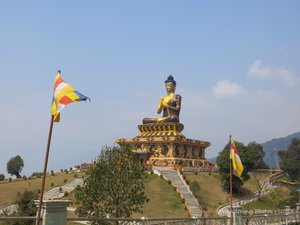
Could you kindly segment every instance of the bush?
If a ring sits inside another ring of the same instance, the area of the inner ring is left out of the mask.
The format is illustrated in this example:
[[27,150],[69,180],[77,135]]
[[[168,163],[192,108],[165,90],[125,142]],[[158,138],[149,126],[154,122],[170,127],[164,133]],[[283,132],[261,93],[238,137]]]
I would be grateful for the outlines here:
[[66,190],[64,193],[64,197],[68,196],[69,194]]
[[53,170],[51,170],[51,176],[55,176],[55,174]]
[[186,175],[183,175],[183,179],[186,180]]
[[73,169],[71,166],[69,170],[72,171]]
[[73,177],[76,178],[79,176],[76,174],[74,174]]
[[197,171],[193,174],[198,175],[198,172]]
[[64,183],[68,182],[67,181],[66,177],[64,180]]
[[10,182],[12,182],[12,178],[10,176],[9,181]]
[[27,180],[27,176],[24,175],[23,178],[23,180]]
[[172,181],[168,180],[168,184],[171,184],[171,182]]
[[54,183],[51,183],[51,187],[55,186],[54,185]]
[[5,178],[4,174],[0,174],[0,181],[6,180],[5,179]]
[[31,176],[32,177],[34,177],[41,178],[43,174],[42,172],[33,172]]
[[62,169],[59,171],[63,172],[65,170]]
[[188,179],[184,180],[186,181],[187,185],[189,185],[189,180]]

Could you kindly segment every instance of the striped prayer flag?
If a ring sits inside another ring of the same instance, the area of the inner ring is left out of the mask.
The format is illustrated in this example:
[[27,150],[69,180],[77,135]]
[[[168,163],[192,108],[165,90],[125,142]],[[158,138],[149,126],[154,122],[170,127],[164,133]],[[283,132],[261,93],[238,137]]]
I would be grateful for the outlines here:
[[60,113],[65,106],[70,103],[77,101],[83,101],[90,100],[89,98],[83,95],[77,91],[71,86],[64,81],[60,75],[61,71],[58,71],[54,82],[54,87],[52,103],[52,114],[54,117],[53,121],[55,122],[59,122],[60,118]]
[[238,153],[237,149],[233,140],[230,135],[230,157],[232,165],[233,170],[233,174],[239,177],[241,177],[243,170],[243,165]]

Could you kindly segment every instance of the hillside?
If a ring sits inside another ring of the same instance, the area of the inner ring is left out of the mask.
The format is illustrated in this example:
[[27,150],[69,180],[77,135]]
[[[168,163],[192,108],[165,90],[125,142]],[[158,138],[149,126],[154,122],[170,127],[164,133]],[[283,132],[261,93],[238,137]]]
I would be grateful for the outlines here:
[[[149,175],[146,190],[146,194],[150,200],[145,206],[143,210],[143,214],[137,213],[132,216],[138,218],[145,216],[149,218],[158,217],[187,217],[188,213],[179,194],[175,191],[174,187],[165,180],[156,175]],[[202,173],[196,174],[198,175],[192,174],[186,175],[190,182],[190,186],[193,182],[197,182],[201,190],[200,196],[205,200],[205,205],[208,215],[215,215],[215,210],[221,205],[227,202],[229,198],[228,194],[222,189],[218,174]],[[29,180],[21,180],[10,182],[0,182],[0,191],[1,195],[0,208],[6,204],[15,201],[18,192],[21,193],[24,189],[36,191],[40,188],[41,180],[40,178],[33,178]],[[74,176],[74,174],[69,174],[61,173],[54,176],[48,176],[46,180],[46,188],[50,188],[52,184],[58,185],[62,184],[67,180],[71,180]],[[242,195],[249,193],[257,189],[255,179],[252,178],[244,184]],[[65,198],[70,199],[74,203],[74,192]],[[85,175],[81,173],[77,175],[79,176]]]
[[264,143],[262,143],[263,148],[266,154],[264,158],[264,160],[269,167],[272,168],[279,168],[278,162],[279,164],[280,160],[280,159],[277,153],[281,150],[286,150],[289,146],[290,145],[293,138],[300,138],[300,132],[299,132],[292,134],[285,137],[277,138],[271,140]]

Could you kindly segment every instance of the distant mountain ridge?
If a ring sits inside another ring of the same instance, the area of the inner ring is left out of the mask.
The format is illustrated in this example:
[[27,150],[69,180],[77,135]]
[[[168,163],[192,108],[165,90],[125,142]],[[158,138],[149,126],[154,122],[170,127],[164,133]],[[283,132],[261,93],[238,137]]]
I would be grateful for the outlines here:
[[[278,151],[283,150],[287,150],[287,149],[291,143],[291,142],[293,138],[297,138],[300,139],[300,132],[296,132],[296,133],[288,135],[289,136],[279,138],[275,138],[269,141],[262,143],[263,149],[265,151],[265,155],[264,160],[267,165],[271,168],[275,168],[279,169],[279,162],[281,161],[279,156],[278,155]],[[208,159],[210,162],[215,163],[216,163],[217,157],[218,156]]]
[[278,155],[278,151],[283,150],[287,150],[287,149],[291,143],[292,139],[295,138],[299,138],[300,140],[300,132],[299,132],[292,134],[285,137],[277,138],[271,140],[261,144],[266,154],[265,155],[264,160],[269,167],[272,168],[279,168],[280,157]]

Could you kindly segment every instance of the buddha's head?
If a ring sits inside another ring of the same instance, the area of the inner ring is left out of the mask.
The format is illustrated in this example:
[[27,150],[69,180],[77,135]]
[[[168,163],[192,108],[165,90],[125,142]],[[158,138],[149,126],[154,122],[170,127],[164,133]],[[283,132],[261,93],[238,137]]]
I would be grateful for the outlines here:
[[165,80],[165,85],[167,93],[171,93],[175,92],[176,85],[176,81],[175,81],[173,76],[171,75],[169,76],[168,77],[166,81]]

